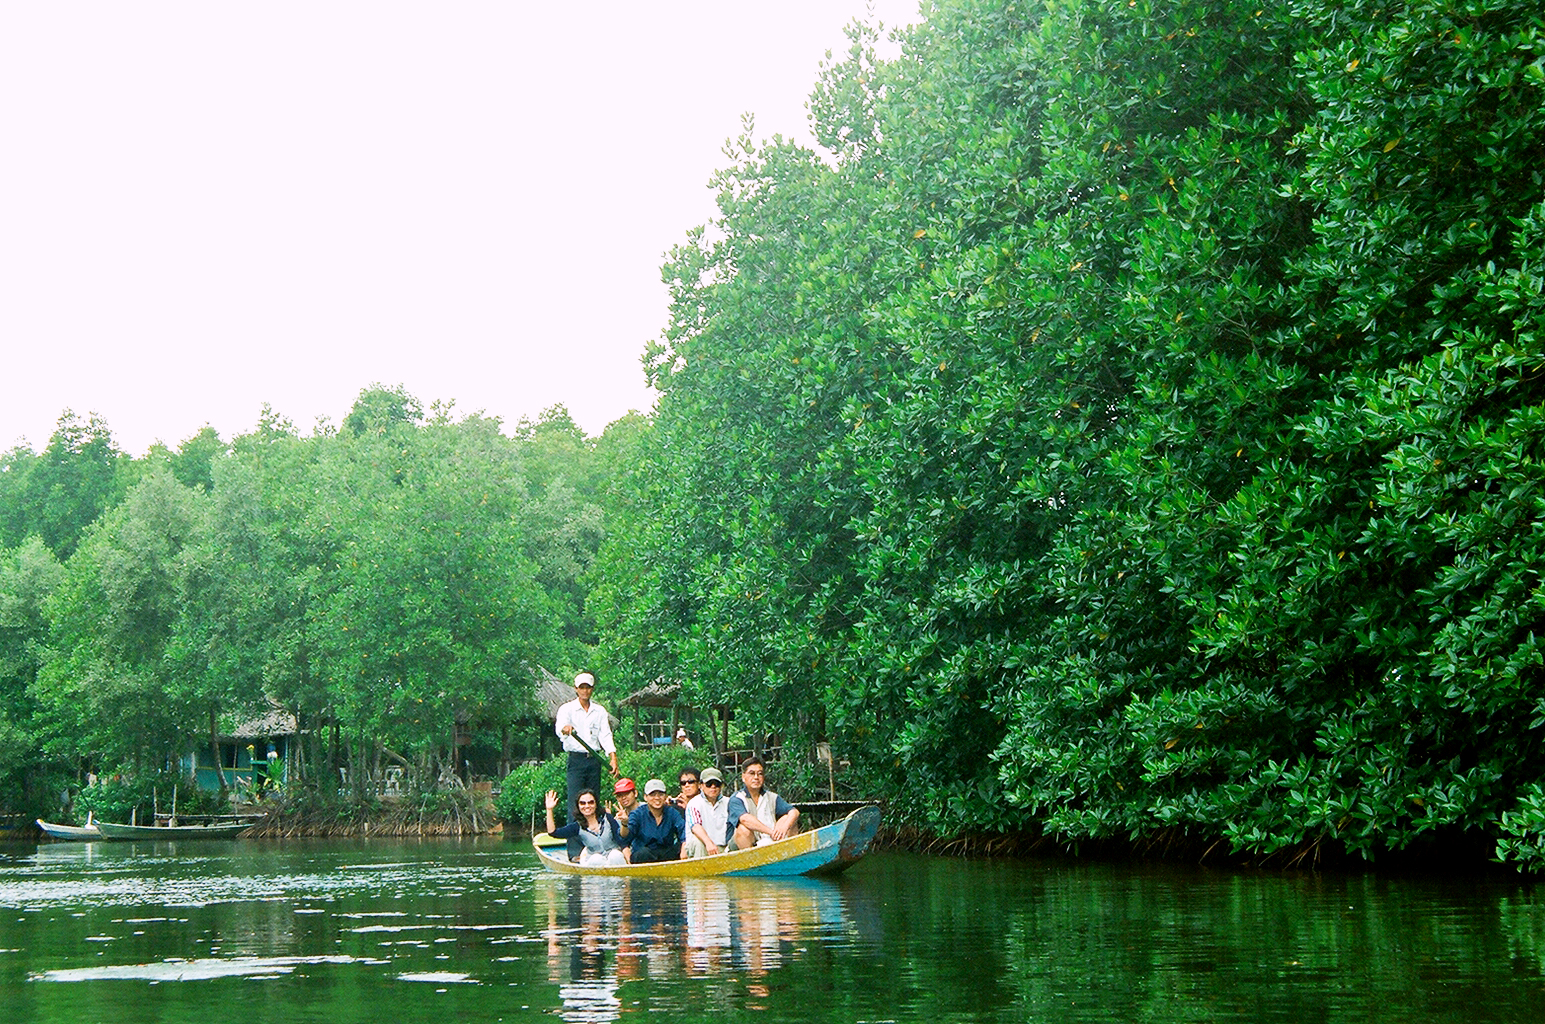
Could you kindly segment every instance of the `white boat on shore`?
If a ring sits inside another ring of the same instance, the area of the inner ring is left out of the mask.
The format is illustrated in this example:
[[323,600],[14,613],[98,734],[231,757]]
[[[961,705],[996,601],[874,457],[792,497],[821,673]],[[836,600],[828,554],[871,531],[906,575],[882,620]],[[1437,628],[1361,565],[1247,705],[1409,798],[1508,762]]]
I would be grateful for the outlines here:
[[86,826],[74,826],[47,822],[41,819],[35,819],[39,829],[50,839],[73,841],[90,841],[103,839],[102,834],[93,819],[89,812]]

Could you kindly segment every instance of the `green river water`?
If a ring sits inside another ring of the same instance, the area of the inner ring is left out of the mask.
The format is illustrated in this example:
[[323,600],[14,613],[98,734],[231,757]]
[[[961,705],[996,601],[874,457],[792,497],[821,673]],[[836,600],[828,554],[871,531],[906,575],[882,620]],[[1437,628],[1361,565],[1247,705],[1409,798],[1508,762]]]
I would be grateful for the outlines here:
[[1545,1022],[1545,888],[1508,878],[1295,874],[1061,861],[970,861],[878,852],[836,880],[655,881],[563,878],[544,873],[521,842],[490,839],[0,845],[0,1024],[468,1021],[694,1021],[727,1018],[810,1022],[959,1021]]

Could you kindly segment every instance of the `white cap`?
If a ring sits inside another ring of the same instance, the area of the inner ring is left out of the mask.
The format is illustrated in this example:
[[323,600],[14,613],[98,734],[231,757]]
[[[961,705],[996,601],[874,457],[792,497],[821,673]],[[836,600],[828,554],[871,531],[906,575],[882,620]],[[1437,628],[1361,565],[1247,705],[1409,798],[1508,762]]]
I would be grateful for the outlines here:
[[593,688],[595,684],[594,676],[590,673],[586,672],[582,672],[575,677],[574,686],[577,688],[581,686],[589,686]]

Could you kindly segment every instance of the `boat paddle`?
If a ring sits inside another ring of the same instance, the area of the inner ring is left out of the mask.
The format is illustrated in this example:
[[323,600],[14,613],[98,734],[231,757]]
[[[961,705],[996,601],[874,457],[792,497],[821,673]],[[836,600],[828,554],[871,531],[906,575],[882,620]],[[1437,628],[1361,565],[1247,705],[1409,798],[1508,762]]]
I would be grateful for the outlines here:
[[611,768],[596,750],[579,734],[578,730],[572,730],[568,735],[575,739],[584,748],[588,755],[599,761],[611,771],[613,775],[621,774],[616,770]]

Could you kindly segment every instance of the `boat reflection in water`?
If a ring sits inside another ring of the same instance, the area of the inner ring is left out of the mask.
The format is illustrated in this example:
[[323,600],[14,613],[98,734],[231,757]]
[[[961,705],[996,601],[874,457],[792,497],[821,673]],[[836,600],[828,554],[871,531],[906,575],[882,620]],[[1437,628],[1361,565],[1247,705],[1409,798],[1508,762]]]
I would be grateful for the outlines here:
[[614,1021],[620,1014],[615,953],[625,914],[627,881],[618,878],[577,876],[538,890],[539,899],[545,897],[548,921],[543,934],[547,942],[548,980],[558,985],[562,1008],[558,1014],[565,1020],[585,1024]]
[[794,963],[810,942],[841,936],[853,939],[854,920],[874,918],[850,912],[849,890],[836,880],[813,878],[742,879],[732,878],[663,879],[569,876],[538,885],[538,898],[546,900],[549,980],[559,986],[562,1019],[581,1023],[618,1020],[630,986],[645,986],[652,1004],[685,978],[715,990],[721,1004],[757,1009],[768,994],[768,976]]
[[683,884],[685,909],[685,970],[694,975],[712,976],[732,972],[758,978],[785,964],[801,941],[846,929],[843,889],[835,881],[795,878],[776,882],[729,879],[690,880]]

